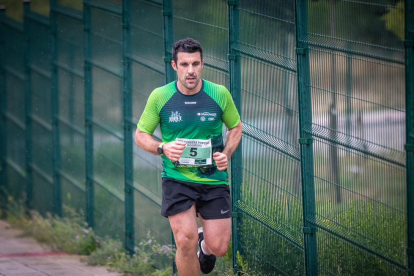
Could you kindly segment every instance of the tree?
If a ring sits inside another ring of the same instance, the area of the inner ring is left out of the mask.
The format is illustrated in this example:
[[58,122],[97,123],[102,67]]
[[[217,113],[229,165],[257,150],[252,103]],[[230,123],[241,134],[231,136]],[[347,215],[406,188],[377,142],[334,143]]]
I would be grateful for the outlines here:
[[382,16],[382,19],[385,21],[387,30],[391,31],[392,32],[396,35],[402,40],[404,39],[405,14],[404,13],[404,1],[400,1],[396,4],[396,8],[388,8],[388,13]]

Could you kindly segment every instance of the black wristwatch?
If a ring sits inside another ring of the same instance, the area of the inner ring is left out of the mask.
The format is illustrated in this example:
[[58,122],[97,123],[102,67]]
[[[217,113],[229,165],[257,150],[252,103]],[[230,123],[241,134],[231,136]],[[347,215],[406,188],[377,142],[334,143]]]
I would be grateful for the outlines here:
[[163,145],[166,143],[161,143],[157,149],[157,151],[161,156],[163,153]]

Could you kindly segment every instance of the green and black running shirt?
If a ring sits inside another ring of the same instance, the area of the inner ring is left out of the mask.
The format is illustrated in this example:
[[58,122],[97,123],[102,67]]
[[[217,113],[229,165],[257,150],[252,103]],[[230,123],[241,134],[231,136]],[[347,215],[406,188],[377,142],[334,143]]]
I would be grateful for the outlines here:
[[[163,142],[168,143],[180,139],[211,140],[212,153],[217,152],[221,152],[224,148],[222,132],[223,122],[229,130],[239,125],[240,117],[229,92],[224,86],[215,84],[206,80],[202,80],[202,88],[198,93],[191,95],[184,95],[178,89],[176,80],[162,87],[155,89],[150,95],[143,113],[138,123],[138,130],[152,135],[159,123],[160,125]],[[162,155],[163,163],[163,168],[162,177],[183,181],[202,184],[210,184],[214,185],[223,184],[228,184],[228,171],[218,171],[214,160],[211,165],[201,166],[191,166],[179,165],[178,162],[172,162],[166,156]]]

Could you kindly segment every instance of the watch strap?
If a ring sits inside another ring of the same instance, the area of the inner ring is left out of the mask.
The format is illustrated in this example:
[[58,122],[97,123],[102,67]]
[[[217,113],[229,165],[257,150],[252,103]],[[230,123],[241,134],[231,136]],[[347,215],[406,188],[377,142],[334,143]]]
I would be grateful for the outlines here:
[[157,150],[157,152],[161,155],[163,155],[163,147],[165,143],[163,141],[159,146]]

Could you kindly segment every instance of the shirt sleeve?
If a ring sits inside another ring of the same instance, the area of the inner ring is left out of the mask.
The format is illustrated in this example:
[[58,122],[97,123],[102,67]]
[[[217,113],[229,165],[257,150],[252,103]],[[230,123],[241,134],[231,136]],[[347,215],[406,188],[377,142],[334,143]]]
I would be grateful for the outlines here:
[[139,121],[137,125],[138,129],[143,132],[152,135],[158,125],[160,121],[159,113],[158,113],[157,109],[157,105],[158,101],[154,90],[150,95],[148,99],[147,103]]
[[222,115],[222,120],[228,129],[231,129],[235,127],[239,124],[240,120],[240,116],[234,103],[231,95],[227,88],[223,87],[224,89],[225,104],[225,108]]

